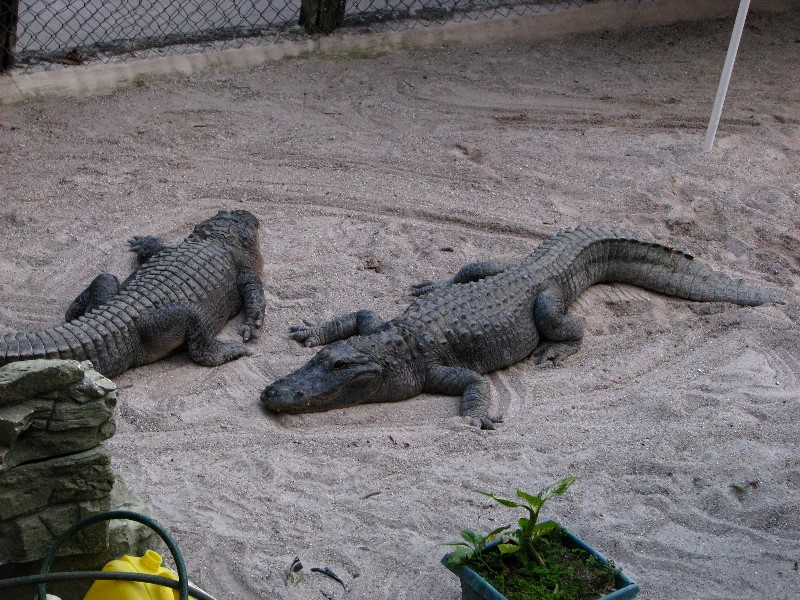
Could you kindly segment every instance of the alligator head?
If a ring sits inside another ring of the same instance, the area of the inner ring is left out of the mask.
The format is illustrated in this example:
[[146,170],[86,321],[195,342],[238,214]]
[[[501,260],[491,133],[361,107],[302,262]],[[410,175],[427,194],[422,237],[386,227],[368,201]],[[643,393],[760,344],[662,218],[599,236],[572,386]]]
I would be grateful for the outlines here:
[[248,258],[247,262],[260,273],[263,267],[263,260],[259,247],[259,221],[253,214],[246,210],[235,210],[233,211],[219,211],[218,214],[196,225],[191,236],[196,239],[219,238],[223,239],[232,246],[241,248]]
[[327,346],[318,352],[306,365],[266,387],[260,398],[266,408],[279,412],[296,413],[315,412],[378,401],[377,395],[384,381],[384,371],[383,367],[346,341],[338,341]]

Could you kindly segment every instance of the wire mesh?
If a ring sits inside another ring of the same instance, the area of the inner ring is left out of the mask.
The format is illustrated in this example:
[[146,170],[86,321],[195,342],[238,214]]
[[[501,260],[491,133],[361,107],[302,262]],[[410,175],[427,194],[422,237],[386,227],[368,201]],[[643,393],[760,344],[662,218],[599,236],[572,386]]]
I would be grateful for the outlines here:
[[[18,3],[15,48],[3,47],[13,43],[4,30],[14,25],[0,21],[0,53],[12,51],[16,69],[31,70],[95,61],[118,61],[167,54],[273,44],[290,39],[302,39],[308,35],[299,22],[301,0],[82,0],[78,1],[0,0],[0,11]],[[568,10],[599,1],[595,0],[347,0],[342,25],[343,31],[360,32],[394,31],[460,21],[499,18]],[[619,3],[638,3],[649,0],[615,0]]]

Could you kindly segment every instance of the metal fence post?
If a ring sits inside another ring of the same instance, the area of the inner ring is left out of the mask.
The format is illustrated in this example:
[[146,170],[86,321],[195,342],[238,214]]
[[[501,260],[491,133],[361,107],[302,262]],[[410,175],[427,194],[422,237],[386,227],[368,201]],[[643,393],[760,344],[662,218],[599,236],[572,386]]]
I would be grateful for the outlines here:
[[17,28],[19,5],[19,0],[0,0],[0,73],[8,71],[14,66],[17,34]]
[[316,33],[329,34],[342,25],[346,6],[346,0],[301,0],[299,19],[299,24],[304,27],[308,33],[312,34]]
[[721,76],[712,112],[703,146],[703,151],[708,153],[712,150],[730,80],[745,22],[749,10],[750,0],[740,0],[739,7]]

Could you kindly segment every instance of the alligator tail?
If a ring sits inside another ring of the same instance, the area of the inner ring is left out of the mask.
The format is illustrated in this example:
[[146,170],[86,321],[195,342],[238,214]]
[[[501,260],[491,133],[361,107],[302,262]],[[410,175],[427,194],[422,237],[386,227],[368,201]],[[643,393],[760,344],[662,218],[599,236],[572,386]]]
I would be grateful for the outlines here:
[[0,366],[13,362],[34,359],[58,359],[91,360],[94,366],[103,374],[113,374],[114,369],[112,364],[109,343],[114,344],[114,339],[110,332],[106,335],[89,326],[89,322],[84,317],[50,329],[28,332],[7,334],[0,339]]
[[[694,301],[724,301],[749,306],[753,306],[776,301],[778,297],[778,290],[744,279],[728,276],[697,260],[690,254],[661,244],[637,239],[620,232],[597,228],[580,228],[559,233],[541,245],[530,259],[534,264],[538,263],[551,272],[560,273],[556,277],[567,301],[571,301],[586,288],[595,283],[626,283],[663,294]],[[543,265],[543,260],[550,264]]]
[[757,284],[742,278],[728,276],[697,260],[689,254],[664,245],[631,239],[611,241],[607,269],[602,281],[628,283],[667,295],[689,300],[706,302],[723,301],[745,306],[756,306],[776,300],[777,291]]

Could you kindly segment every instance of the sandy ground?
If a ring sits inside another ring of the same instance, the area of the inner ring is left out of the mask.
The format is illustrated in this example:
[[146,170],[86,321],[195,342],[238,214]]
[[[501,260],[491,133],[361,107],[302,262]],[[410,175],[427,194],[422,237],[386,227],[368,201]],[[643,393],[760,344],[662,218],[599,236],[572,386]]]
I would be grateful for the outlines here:
[[[564,39],[544,43],[446,47],[336,60],[293,60],[247,71],[143,82],[138,87],[84,100],[53,100],[2,109],[2,208],[0,212],[0,333],[55,325],[69,301],[101,270],[126,275],[133,265],[124,240],[145,232],[178,242],[199,221],[221,209],[247,208],[261,218],[267,301],[266,329],[254,355],[214,369],[198,367],[182,354],[119,376],[118,434],[109,442],[116,468],[135,493],[148,500],[184,550],[192,580],[220,598],[457,599],[459,582],[439,565],[445,543],[466,527],[486,531],[520,516],[470,491],[476,487],[512,495],[517,486],[531,491],[570,474],[581,478],[566,496],[545,509],[611,557],[642,586],[641,598],[791,598],[800,586],[800,426],[800,345],[798,299],[800,276],[800,13],[749,19],[715,153],[698,152],[731,28],[731,21]],[[539,368],[530,360],[490,376],[495,405],[507,421],[494,433],[468,428],[457,415],[456,398],[426,395],[395,404],[371,405],[317,414],[277,417],[262,410],[257,397],[266,384],[303,364],[315,352],[290,341],[286,328],[304,317],[321,318],[367,307],[391,317],[408,305],[412,283],[447,276],[471,260],[517,260],[556,230],[581,224],[619,225],[685,249],[719,268],[784,289],[787,303],[753,308],[679,301],[627,286],[596,286],[573,307],[587,321],[584,348],[558,368]],[[296,555],[307,565],[301,584],[285,586],[284,571]],[[350,585],[350,592],[308,568],[328,565]]]

